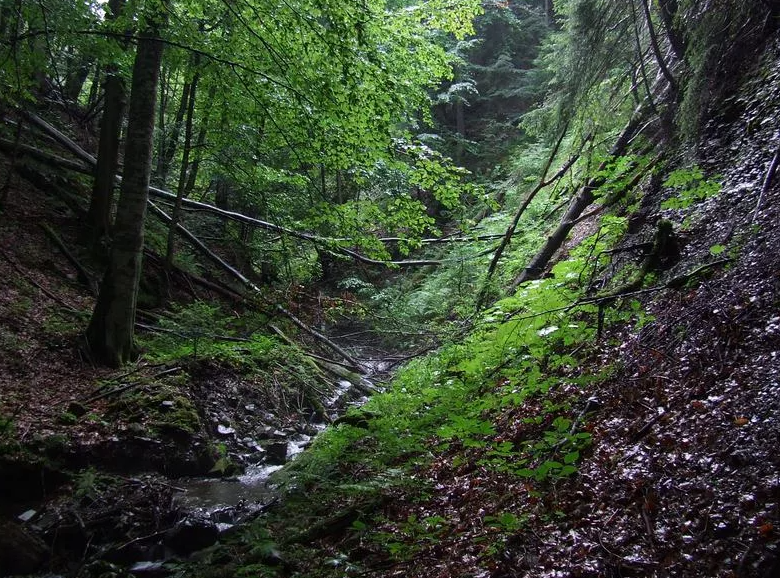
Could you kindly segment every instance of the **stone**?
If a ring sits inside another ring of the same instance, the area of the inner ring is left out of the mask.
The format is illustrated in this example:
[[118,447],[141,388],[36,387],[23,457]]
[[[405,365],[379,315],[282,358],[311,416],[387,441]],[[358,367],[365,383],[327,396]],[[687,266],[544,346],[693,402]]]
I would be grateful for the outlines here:
[[0,576],[7,576],[31,574],[37,571],[47,562],[49,555],[49,549],[43,541],[27,532],[20,526],[14,523],[0,520]]
[[217,427],[217,432],[221,435],[230,435],[235,433],[235,429],[231,427],[222,425],[223,424],[219,424]]
[[165,534],[164,542],[171,550],[180,555],[188,555],[199,550],[206,548],[216,543],[219,538],[219,531],[216,525],[210,520],[191,517],[183,520]]
[[266,454],[267,454],[266,461],[267,463],[275,465],[282,465],[287,462],[288,442],[274,442],[265,446]]
[[74,401],[69,403],[67,410],[67,412],[72,414],[77,417],[81,417],[87,413],[86,407],[78,402]]
[[36,510],[31,509],[24,512],[17,517],[17,519],[24,523],[28,522],[34,518],[37,514]]
[[130,568],[130,572],[143,575],[155,575],[165,573],[164,564],[162,561],[143,561],[135,564]]
[[258,450],[249,455],[247,459],[250,464],[258,464],[264,461],[266,456],[266,452],[260,447]]

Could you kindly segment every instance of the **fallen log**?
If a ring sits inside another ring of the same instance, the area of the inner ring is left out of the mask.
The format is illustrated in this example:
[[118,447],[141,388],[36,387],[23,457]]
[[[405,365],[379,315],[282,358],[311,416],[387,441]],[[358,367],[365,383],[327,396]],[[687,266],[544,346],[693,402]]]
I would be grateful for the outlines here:
[[642,126],[646,112],[646,105],[640,105],[635,111],[610,151],[608,157],[599,166],[596,172],[597,176],[591,178],[584,184],[564,215],[555,231],[547,238],[546,242],[512,284],[511,288],[512,292],[521,284],[526,281],[539,278],[554,255],[563,244],[569,233],[586,208],[592,204],[595,199],[595,192],[605,181],[606,177],[602,174],[607,165],[608,161],[624,154],[632,141],[646,125]]
[[[389,261],[370,259],[352,250],[334,245],[348,241],[348,239],[324,237],[315,234],[298,231],[273,223],[254,218],[243,214],[221,209],[213,205],[189,199],[182,199],[181,203],[184,208],[204,211],[225,218],[250,225],[261,229],[282,234],[317,244],[331,245],[331,251],[348,256],[366,264],[389,266],[419,266],[440,265],[443,261],[427,260]],[[37,128],[52,138],[88,165],[88,167],[33,149],[37,160],[48,162],[83,173],[92,174],[96,159],[72,140],[47,122],[31,113],[24,113],[25,117]],[[176,203],[177,198],[175,194],[156,187],[149,186],[149,196]],[[122,179],[118,174],[115,178],[119,184]]]
[[[524,201],[517,210],[512,220],[495,252],[488,269],[487,274],[477,298],[475,309],[480,311],[487,296],[490,281],[506,248],[510,243],[522,216],[538,193],[551,183],[563,177],[573,165],[579,157],[579,152],[566,162],[551,179],[547,180],[547,175],[558,152],[568,129],[568,123],[561,132],[546,162],[536,186],[529,192]],[[590,136],[583,140],[583,144],[588,141]]]
[[[181,224],[176,224],[177,231],[183,235],[200,252],[221,268],[254,292],[260,294],[260,289],[253,282],[209,249]],[[290,312],[280,305],[276,305],[275,310],[288,318],[298,327],[315,338],[329,348],[337,353],[344,359],[355,367],[360,369],[362,373],[366,373],[361,364],[340,347],[325,336],[307,325]],[[153,214],[168,224],[172,221],[171,217],[154,204],[149,204]]]

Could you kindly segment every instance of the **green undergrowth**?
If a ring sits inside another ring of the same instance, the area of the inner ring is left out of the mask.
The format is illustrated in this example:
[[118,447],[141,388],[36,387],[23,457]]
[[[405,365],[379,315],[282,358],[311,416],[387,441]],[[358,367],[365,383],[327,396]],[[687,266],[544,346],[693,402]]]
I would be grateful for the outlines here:
[[[442,459],[452,468],[481,468],[493,475],[525,480],[538,490],[577,473],[577,465],[591,443],[585,402],[594,383],[606,379],[614,368],[584,366],[596,341],[600,315],[605,323],[645,323],[647,319],[638,303],[625,301],[600,311],[598,305],[583,299],[591,278],[608,264],[604,252],[625,234],[627,219],[605,216],[597,233],[579,244],[566,259],[557,264],[549,277],[524,284],[514,296],[504,299],[486,312],[466,340],[446,345],[432,355],[412,361],[399,372],[385,393],[379,394],[318,437],[312,448],[274,477],[285,494],[281,506],[255,523],[243,536],[245,543],[228,545],[230,563],[211,575],[281,575],[283,566],[273,566],[253,544],[251,535],[262,535],[260,550],[277,549],[283,559],[297,561],[283,571],[299,576],[339,576],[363,573],[370,564],[407,559],[417,554],[422,544],[435,543],[449,522],[434,515],[420,518],[391,506],[400,495],[404,504],[425,503],[434,491],[423,472]],[[522,526],[526,513],[492,509],[486,502],[483,523],[492,531],[510,533]],[[225,562],[225,550],[210,555]]]

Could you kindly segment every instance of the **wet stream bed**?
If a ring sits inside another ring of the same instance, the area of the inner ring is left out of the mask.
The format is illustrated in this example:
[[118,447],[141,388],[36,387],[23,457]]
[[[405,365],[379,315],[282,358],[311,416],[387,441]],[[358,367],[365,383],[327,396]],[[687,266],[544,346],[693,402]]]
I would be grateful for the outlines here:
[[[274,485],[272,475],[297,458],[327,426],[351,408],[365,404],[369,392],[380,390],[372,381],[387,378],[390,362],[365,362],[366,373],[359,383],[336,379],[322,398],[325,418],[291,406],[286,413],[272,412],[273,406],[266,403],[267,391],[209,366],[200,366],[197,378],[184,385],[191,401],[197,402],[203,430],[183,437],[154,438],[144,429],[118,424],[110,435],[41,451],[62,466],[62,479],[54,479],[58,471],[37,465],[17,462],[0,463],[0,471],[19,496],[7,495],[5,521],[0,520],[0,550],[17,552],[10,560],[0,556],[0,575],[32,574],[44,567],[60,570],[62,576],[93,576],[83,569],[94,564],[117,564],[140,576],[160,572],[162,564],[181,559],[218,541],[220,537],[255,519],[281,498],[281,490]],[[173,396],[158,401],[162,411],[175,412],[182,398]],[[221,462],[230,469],[220,472],[212,464]],[[39,493],[27,492],[40,485]],[[9,474],[18,479],[11,485]]]
[[[283,468],[285,464],[295,460],[313,441],[316,436],[327,428],[326,422],[298,424],[296,431],[273,445],[276,455],[265,452],[260,461],[247,466],[241,474],[222,478],[209,478],[197,477],[176,479],[177,494],[175,498],[177,505],[194,516],[210,519],[223,531],[250,518],[254,517],[268,505],[278,499],[279,491],[271,480],[271,475]],[[348,380],[338,380],[330,396],[323,404],[331,421],[335,420],[349,408],[362,406],[368,399],[364,394],[365,389],[376,389],[368,377],[363,379],[360,389]],[[372,368],[372,374],[385,370],[385,365],[377,363]],[[283,447],[283,455],[278,455]],[[245,460],[251,455],[244,455]]]

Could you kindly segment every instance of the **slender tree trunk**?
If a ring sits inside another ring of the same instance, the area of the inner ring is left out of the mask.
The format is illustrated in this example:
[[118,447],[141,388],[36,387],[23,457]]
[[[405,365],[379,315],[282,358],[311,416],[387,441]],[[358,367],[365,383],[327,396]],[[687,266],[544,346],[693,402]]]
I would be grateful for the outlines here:
[[686,45],[677,22],[676,18],[678,10],[678,0],[658,0],[658,11],[665,28],[667,38],[677,59],[681,61],[684,60]]
[[192,147],[192,138],[194,113],[199,75],[196,73],[191,83],[186,114],[185,131],[180,172],[177,189],[177,195],[172,214],[172,220],[168,235],[166,255],[164,267],[164,272],[166,279],[166,284],[168,275],[172,267],[175,253],[175,245],[176,229],[181,219],[182,205],[188,179],[189,159]]
[[188,198],[194,190],[198,173],[204,150],[211,112],[216,91],[216,86],[212,84],[207,93],[207,98],[204,109],[205,111],[201,121],[194,149],[195,155],[191,166],[188,173],[187,182],[185,186],[184,197]]
[[464,154],[464,141],[466,137],[465,114],[464,99],[458,98],[455,103],[456,123],[456,129],[459,137],[456,149],[456,160],[459,164],[462,163]]
[[159,27],[164,20],[162,9],[147,19],[148,29],[139,37],[133,71],[124,170],[110,259],[91,320],[86,333],[87,342],[94,360],[100,363],[115,367],[132,360],[135,354],[133,339],[137,294],[140,280],[144,239],[144,220],[146,211],[151,170],[156,97],[163,46],[159,39]]
[[105,101],[101,122],[100,139],[91,200],[86,223],[86,242],[96,247],[109,236],[116,174],[119,163],[120,137],[126,104],[126,94],[124,82],[116,70],[108,72],[105,83]]
[[555,18],[553,0],[545,0],[545,6],[546,24],[551,27],[555,26]]
[[649,4],[649,0],[639,0],[644,14],[652,49],[660,69],[675,94],[679,93],[676,79],[670,70],[661,51],[651,14]]
[[65,99],[71,102],[76,103],[88,76],[90,71],[89,59],[82,55],[74,58],[67,73],[64,88],[64,95]]
[[177,113],[166,142],[160,147],[155,178],[160,186],[164,186],[167,179],[171,164],[175,155],[177,146],[189,101],[192,82],[186,81],[183,88],[181,99]]
[[100,96],[100,92],[99,88],[101,80],[102,68],[98,63],[95,67],[92,81],[88,98],[88,109],[93,109],[97,106]]
[[[107,68],[104,92],[105,96],[101,123],[97,162],[91,198],[83,238],[84,242],[100,252],[102,243],[109,235],[116,174],[119,162],[120,137],[126,104],[126,93],[124,80],[120,75],[117,66],[111,65]],[[118,17],[123,8],[124,0],[111,0],[109,6],[112,19]]]
[[[565,241],[569,233],[576,223],[577,219],[594,200],[594,193],[605,180],[604,176],[599,175],[591,178],[583,185],[578,195],[572,202],[556,228],[547,239],[545,243],[527,266],[515,280],[512,285],[512,292],[525,281],[539,278],[544,272],[547,265],[557,251]],[[645,117],[645,108],[641,106],[635,110],[631,119],[625,127],[610,151],[608,159],[612,159],[625,154],[633,138],[638,132]],[[606,160],[597,168],[597,173],[603,171],[608,161]]]
[[158,177],[162,169],[163,152],[165,149],[167,141],[167,130],[166,115],[168,108],[170,77],[170,68],[164,65],[160,76],[157,129],[158,139],[156,151],[156,163],[154,171],[154,180],[159,186],[164,187],[165,183],[160,183]]

